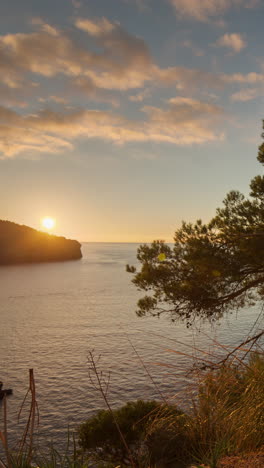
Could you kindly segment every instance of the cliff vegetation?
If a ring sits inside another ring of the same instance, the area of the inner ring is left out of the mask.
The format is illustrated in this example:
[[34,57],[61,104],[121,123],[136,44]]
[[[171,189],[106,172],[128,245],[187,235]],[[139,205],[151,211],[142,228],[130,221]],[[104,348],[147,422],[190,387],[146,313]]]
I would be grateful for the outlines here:
[[63,237],[52,235],[39,231],[27,226],[4,220],[0,220],[0,265],[29,263],[62,261],[80,259],[82,256],[81,249],[81,245],[78,241],[67,239]]

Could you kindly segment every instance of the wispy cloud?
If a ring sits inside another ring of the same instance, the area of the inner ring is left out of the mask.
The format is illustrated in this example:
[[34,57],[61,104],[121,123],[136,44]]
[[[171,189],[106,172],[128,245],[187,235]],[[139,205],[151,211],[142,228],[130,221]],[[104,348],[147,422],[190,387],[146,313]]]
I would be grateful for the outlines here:
[[0,106],[0,158],[6,158],[15,156],[22,153],[26,153],[29,158],[33,154],[39,154],[52,152],[54,153],[71,149],[72,145],[67,140],[40,130],[30,123],[33,118],[30,116],[24,117],[13,111]]
[[48,27],[40,24],[41,30],[33,33],[23,34],[10,34],[0,37],[0,81],[10,87],[20,87],[25,85],[24,77],[29,72],[49,78],[62,74],[70,78],[71,83],[75,83],[78,89],[88,90],[109,90],[126,91],[132,89],[142,88],[148,83],[168,83],[183,87],[194,84],[195,80],[199,83],[203,82],[207,85],[213,81],[217,82],[217,78],[205,72],[192,70],[181,67],[160,68],[154,61],[144,40],[128,33],[118,23],[110,23],[107,19],[103,18],[96,21],[80,19],[76,20],[76,26],[91,36],[103,49],[102,53],[96,53],[76,45],[73,40],[64,33]]
[[152,74],[153,61],[145,43],[141,38],[131,35],[121,28],[119,24],[111,23],[106,18],[97,21],[85,20],[76,20],[76,26],[84,30],[98,42],[103,49],[101,54],[83,48],[75,44],[73,40],[65,34],[46,26],[43,30],[43,24],[40,25],[41,31],[27,34],[10,34],[0,37],[0,61],[1,81],[5,80],[6,84],[10,87],[17,87],[22,84],[23,76],[28,72],[48,77],[53,77],[59,74],[63,74],[70,77],[88,77],[96,88],[124,90],[143,87],[146,81],[153,79]]
[[[0,151],[3,158],[22,154],[56,152],[73,149],[76,140],[97,138],[119,144],[144,141],[163,142],[179,145],[200,144],[215,141],[223,138],[223,133],[220,129],[224,114],[221,108],[210,102],[183,97],[189,94],[202,96],[205,91],[209,97],[210,90],[221,90],[230,85],[240,88],[247,84],[259,88],[264,84],[264,74],[255,72],[230,74],[221,73],[217,74],[207,71],[180,66],[162,67],[156,63],[143,39],[127,32],[119,23],[111,22],[107,18],[93,19],[77,18],[74,26],[88,36],[98,48],[83,46],[63,31],[36,18],[33,22],[38,31],[28,33],[7,34],[0,37],[0,95],[5,106],[0,110]],[[142,107],[139,111],[141,116],[136,122],[112,111],[76,108],[70,100],[73,94],[110,104],[114,107],[118,107],[121,93],[136,103],[141,103],[155,87],[167,88],[181,95],[169,100],[165,106],[159,108],[155,105]],[[8,105],[24,107],[25,103],[21,98],[24,92],[34,94],[38,107],[61,105],[61,112],[55,112],[50,109],[36,111],[35,115],[15,112],[8,109]],[[247,101],[254,96],[254,91],[238,89],[232,96],[232,100]],[[52,79],[63,75],[65,84],[64,93],[52,90]],[[39,77],[45,77],[50,83],[48,94],[41,94],[41,86],[37,87]]]
[[175,9],[176,13],[181,16],[200,21],[207,22],[218,17],[224,13],[229,9],[236,7],[243,7],[247,8],[255,6],[257,2],[254,0],[189,0],[169,0],[171,4]]
[[54,102],[58,104],[66,105],[68,103],[67,99],[63,97],[57,96],[51,95],[53,96],[49,96],[46,98],[38,98],[38,101],[44,103],[48,102],[49,101]]
[[96,39],[99,44],[103,47],[104,52],[99,58],[97,55],[97,62],[102,71],[94,70],[86,70],[86,75],[90,77],[95,84],[100,88],[126,90],[128,89],[142,87],[146,81],[152,80],[153,59],[145,42],[142,38],[132,35],[123,29],[119,23],[111,23],[105,18],[97,20],[81,19],[77,19],[75,23],[76,27],[83,30]]
[[134,95],[129,96],[129,100],[132,102],[142,102],[142,101],[150,96],[150,89],[147,88],[142,91]]
[[241,90],[232,94],[230,98],[234,101],[246,102],[255,99],[259,97],[263,97],[264,93],[264,86],[260,88],[249,88]]
[[230,48],[233,52],[237,53],[239,52],[247,46],[247,44],[245,40],[240,34],[236,33],[226,33],[217,40],[216,45],[216,46]]
[[1,157],[13,157],[21,153],[30,156],[35,153],[52,153],[73,149],[75,140],[97,138],[117,144],[123,144],[127,142],[163,142],[180,145],[200,144],[222,139],[223,135],[218,129],[219,121],[223,115],[223,110],[214,105],[186,98],[176,98],[170,100],[166,108],[160,108],[152,106],[146,106],[141,109],[147,118],[137,121],[131,120],[111,112],[94,110],[78,109],[66,112],[55,112],[47,109],[34,114],[26,114],[22,115],[0,106],[0,151]]
[[260,84],[264,83],[264,74],[260,73],[252,72],[244,74],[240,73],[229,74],[231,75],[224,74],[222,77],[223,81],[227,83],[249,84]]
[[[28,72],[50,78],[60,75],[67,76],[72,87],[76,85],[76,89],[99,99],[111,102],[110,96],[101,92],[116,91],[120,92],[135,89],[142,89],[149,84],[172,86],[176,86],[179,90],[198,87],[215,89],[220,88],[230,82],[248,83],[264,77],[254,73],[246,75],[237,74],[228,77],[223,74],[215,74],[207,71],[176,66],[161,68],[155,62],[144,40],[125,31],[119,23],[112,23],[104,17],[98,20],[84,19],[76,19],[75,25],[91,37],[101,48],[103,52],[94,52],[75,43],[71,37],[53,27],[43,23],[39,24],[40,31],[26,34],[8,34],[0,37],[0,83],[11,88],[27,87],[31,85],[27,77]],[[222,41],[237,50],[245,45],[238,35],[224,35]]]
[[89,19],[84,19],[80,18],[75,21],[75,26],[80,29],[87,32],[88,34],[92,36],[99,37],[105,36],[112,32],[115,29],[119,29],[119,26],[112,23],[107,19],[103,17],[103,18],[98,19],[97,21],[93,21]]
[[189,88],[193,89],[198,88],[207,88],[218,89],[222,88],[225,84],[225,79],[223,74],[216,74],[199,69],[194,69],[178,66],[174,67],[169,67],[163,69],[156,67],[155,74],[156,78],[158,81],[167,85],[175,85],[178,90],[188,89]]
[[224,115],[223,109],[213,104],[185,97],[177,97],[169,100],[167,108],[163,109],[152,106],[146,106],[142,109],[148,114],[149,119],[148,126],[153,139],[157,138],[158,141],[165,141],[180,145],[200,144],[224,139],[224,133],[219,130],[219,124],[222,120]]
[[9,107],[11,106],[14,107],[26,107],[27,105],[27,101],[26,96],[24,92],[22,92],[16,88],[11,88],[3,83],[1,84],[0,82],[0,97],[1,103]]

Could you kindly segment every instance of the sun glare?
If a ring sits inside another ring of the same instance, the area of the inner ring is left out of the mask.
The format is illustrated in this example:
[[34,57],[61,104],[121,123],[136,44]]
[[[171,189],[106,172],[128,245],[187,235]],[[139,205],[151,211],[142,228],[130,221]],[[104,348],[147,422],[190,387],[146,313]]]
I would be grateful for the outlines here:
[[54,219],[50,217],[46,217],[42,219],[42,223],[41,221],[43,227],[48,230],[52,230],[54,228],[55,224],[55,219]]

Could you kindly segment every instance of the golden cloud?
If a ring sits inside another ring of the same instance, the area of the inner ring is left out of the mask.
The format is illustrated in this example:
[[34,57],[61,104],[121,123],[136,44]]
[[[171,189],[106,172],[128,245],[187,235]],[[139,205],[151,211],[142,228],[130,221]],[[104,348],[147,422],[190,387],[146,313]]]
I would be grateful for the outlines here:
[[116,144],[123,144],[127,142],[164,142],[181,145],[199,144],[222,139],[224,135],[217,130],[219,118],[223,113],[220,108],[211,104],[186,98],[176,98],[169,101],[167,108],[163,109],[151,106],[147,106],[142,109],[148,118],[137,121],[130,120],[112,112],[93,110],[78,109],[64,113],[55,112],[47,109],[36,114],[26,114],[22,115],[0,106],[0,149],[1,157],[11,157],[21,153],[31,155],[36,152],[47,153],[59,152],[72,149],[74,140],[98,138],[105,141],[110,141]]
[[261,88],[250,88],[244,89],[232,94],[230,98],[234,101],[246,102],[263,96],[263,87],[259,87]]
[[220,37],[216,43],[217,46],[230,48],[232,51],[237,53],[241,51],[241,50],[247,46],[246,42],[242,37],[240,34],[235,33],[231,33],[229,34],[227,33]]
[[[164,68],[159,67],[153,59],[144,40],[125,31],[119,23],[113,23],[104,18],[97,20],[79,19],[75,21],[75,26],[89,36],[99,47],[100,52],[88,50],[75,42],[70,36],[38,19],[33,21],[38,30],[27,34],[9,34],[0,36],[0,96],[7,107],[0,107],[0,151],[3,157],[38,152],[58,152],[72,149],[76,139],[98,138],[118,144],[129,142],[151,141],[185,145],[210,142],[223,138],[222,132],[217,130],[217,125],[221,120],[224,111],[213,104],[184,97],[177,97],[170,100],[165,107],[146,106],[142,108],[142,118],[135,122],[113,112],[86,109],[72,109],[59,112],[48,110],[37,111],[35,115],[18,113],[7,109],[8,105],[25,105],[25,98],[21,101],[22,94],[35,93],[38,103],[53,102],[62,106],[70,104],[71,93],[77,93],[118,106],[117,91],[137,90],[135,96],[130,96],[130,100],[139,103],[147,97],[150,89],[155,86],[174,87],[183,94],[195,90],[220,89],[230,84],[261,86],[264,80],[264,75],[260,73],[237,74],[227,75],[221,73],[217,75],[206,71],[177,66]],[[38,91],[36,81],[31,81],[33,75],[35,80],[38,75],[49,79],[60,75],[67,78],[67,96],[62,95],[58,96],[49,88],[49,95],[44,98]],[[234,94],[232,100],[239,99]]]
[[[229,83],[248,83],[257,80],[263,80],[263,74],[251,73],[247,75],[238,74],[234,75],[215,74],[202,70],[183,67],[173,67],[161,68],[154,61],[143,39],[130,34],[121,27],[119,23],[112,23],[105,18],[96,20],[80,19],[75,20],[75,26],[89,35],[100,47],[102,51],[98,52],[91,51],[76,44],[72,38],[52,26],[45,24],[38,19],[33,23],[41,29],[36,32],[25,34],[8,34],[0,37],[0,81],[3,85],[16,89],[29,87],[28,73],[39,75],[50,78],[60,75],[67,76],[72,89],[92,96],[96,99],[117,102],[103,91],[126,91],[134,89],[141,89],[150,84],[161,86],[175,86],[180,90],[184,89],[205,88],[219,89]],[[224,35],[225,43],[231,44],[237,49],[242,46],[237,35]]]
[[229,9],[233,7],[241,7],[250,8],[255,6],[258,2],[255,0],[169,0],[171,4],[175,9],[176,12],[181,16],[188,17],[200,21],[206,22],[224,13]]

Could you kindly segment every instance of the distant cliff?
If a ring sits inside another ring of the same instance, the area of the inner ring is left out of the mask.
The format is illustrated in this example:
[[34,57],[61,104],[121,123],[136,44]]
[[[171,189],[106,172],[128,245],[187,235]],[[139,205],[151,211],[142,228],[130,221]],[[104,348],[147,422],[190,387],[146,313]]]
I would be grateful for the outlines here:
[[47,262],[62,261],[78,259],[82,258],[81,245],[78,241],[64,238],[38,231],[25,225],[19,225],[13,222],[0,220],[0,264],[5,265],[9,264]]

